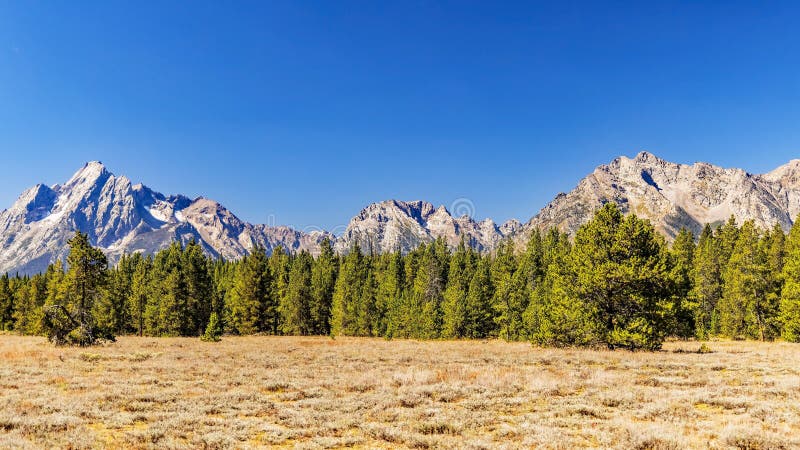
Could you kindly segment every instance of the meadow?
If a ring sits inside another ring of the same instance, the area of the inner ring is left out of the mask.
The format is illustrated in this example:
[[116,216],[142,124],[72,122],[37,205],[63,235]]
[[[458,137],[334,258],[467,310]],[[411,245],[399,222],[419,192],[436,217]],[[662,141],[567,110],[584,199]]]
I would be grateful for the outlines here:
[[195,338],[155,338],[121,337],[114,343],[86,348],[52,346],[43,338],[0,334],[0,448],[567,448],[681,449],[686,448],[778,449],[800,447],[800,344],[710,341],[710,353],[698,353],[698,342],[667,342],[661,352],[647,352],[541,349],[528,344],[497,341],[422,341],[310,337],[226,337],[219,343],[204,343]]

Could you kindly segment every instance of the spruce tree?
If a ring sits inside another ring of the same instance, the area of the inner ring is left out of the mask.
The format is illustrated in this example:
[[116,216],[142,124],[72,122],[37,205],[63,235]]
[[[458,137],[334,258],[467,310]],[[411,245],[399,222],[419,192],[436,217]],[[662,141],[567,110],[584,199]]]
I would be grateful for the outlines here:
[[746,221],[739,230],[738,237],[723,275],[723,296],[719,304],[720,324],[720,332],[725,336],[736,339],[750,338],[764,340],[773,338],[776,334],[778,306],[776,300],[768,297],[769,283],[769,274],[766,249],[753,221]]
[[599,334],[594,311],[589,304],[580,300],[576,292],[576,276],[571,257],[571,247],[568,237],[552,228],[543,240],[543,252],[542,263],[546,269],[543,280],[535,289],[525,313],[526,328],[531,340],[537,345],[558,347],[591,345],[599,341]]
[[384,323],[379,330],[379,334],[389,338],[397,337],[404,335],[404,322],[403,317],[406,306],[404,259],[399,249],[384,257],[385,262],[377,282],[376,302],[384,312]]
[[446,281],[442,275],[443,269],[436,243],[425,246],[411,290],[411,307],[409,312],[416,318],[411,327],[411,337],[425,339],[431,339],[439,337],[442,325],[442,309],[441,309]]
[[706,224],[700,236],[694,252],[693,268],[691,273],[692,281],[692,287],[689,294],[691,302],[694,307],[695,335],[698,339],[707,340],[713,334],[718,333],[718,316],[717,305],[722,295],[722,279],[719,261],[718,239],[714,236],[711,226]]
[[272,285],[266,253],[263,247],[256,246],[251,253],[242,259],[236,267],[233,286],[228,305],[228,324],[233,331],[239,334],[251,334],[261,331],[266,331],[276,335],[279,330],[277,328],[278,320],[273,316],[277,314],[277,309],[271,289]]
[[312,257],[305,249],[292,261],[286,295],[280,306],[280,311],[282,316],[281,329],[284,334],[293,335],[309,335],[314,331],[314,325],[312,319],[311,308],[313,301],[313,297],[311,281],[312,273]]
[[481,258],[472,274],[466,297],[466,305],[465,309],[466,315],[463,336],[475,339],[480,339],[489,337],[493,335],[496,327],[494,306],[493,299],[493,287],[490,267],[491,265],[488,258]]
[[795,221],[786,240],[786,252],[782,274],[783,284],[781,292],[780,309],[780,322],[782,326],[782,338],[790,342],[800,342],[800,215]]
[[223,331],[223,325],[216,312],[212,312],[207,325],[205,331],[201,337],[201,340],[205,342],[220,342]]
[[330,334],[330,324],[331,310],[338,269],[338,259],[334,253],[333,248],[329,239],[325,238],[321,244],[320,254],[313,262],[311,277],[311,304],[310,308],[311,322],[311,333],[319,335],[326,335]]
[[213,306],[214,288],[207,257],[203,252],[202,247],[193,238],[186,246],[182,255],[182,271],[184,275],[186,286],[186,307],[187,315],[181,322],[182,334],[196,336],[203,334],[207,326]]
[[367,336],[371,331],[363,328],[365,322],[362,318],[369,313],[363,309],[370,307],[365,305],[362,297],[367,274],[365,258],[358,244],[354,243],[342,263],[333,296],[331,326],[331,335]]
[[7,331],[13,329],[14,301],[10,280],[8,274],[3,274],[0,278],[0,331]]
[[151,291],[151,286],[150,273],[152,269],[153,261],[151,255],[144,258],[140,257],[135,259],[135,267],[131,283],[131,294],[128,301],[129,316],[131,319],[131,325],[136,334],[140,336],[144,335],[146,328],[145,324],[148,301]]
[[578,230],[572,254],[572,264],[576,273],[576,294],[594,315],[599,332],[599,338],[608,348],[659,349],[665,334],[665,310],[669,297],[669,272],[668,259],[662,239],[648,221],[642,220],[632,214],[625,218],[614,203],[607,203],[596,214],[593,219]]
[[473,276],[475,271],[476,257],[471,249],[467,249],[463,239],[451,257],[448,275],[448,283],[444,293],[444,300],[442,305],[443,323],[442,337],[449,338],[462,338],[467,336],[468,307],[467,298]]
[[263,328],[272,334],[279,334],[281,326],[281,316],[279,308],[286,298],[289,280],[289,273],[291,265],[291,257],[281,245],[274,249],[268,260],[269,275],[270,279],[268,302],[265,306],[265,311]]
[[690,230],[682,227],[671,246],[670,255],[672,262],[672,274],[674,290],[672,296],[671,315],[674,319],[671,324],[670,333],[685,339],[692,337],[695,333],[696,327],[694,320],[694,313],[697,309],[697,305],[692,300],[690,293],[692,286],[695,244],[694,235]]
[[522,279],[514,277],[517,268],[517,264],[512,243],[507,241],[499,245],[492,263],[492,283],[494,287],[494,308],[498,313],[495,319],[500,337],[506,340],[516,340],[522,335],[524,328],[522,316],[527,305],[526,299],[521,298],[520,292]]

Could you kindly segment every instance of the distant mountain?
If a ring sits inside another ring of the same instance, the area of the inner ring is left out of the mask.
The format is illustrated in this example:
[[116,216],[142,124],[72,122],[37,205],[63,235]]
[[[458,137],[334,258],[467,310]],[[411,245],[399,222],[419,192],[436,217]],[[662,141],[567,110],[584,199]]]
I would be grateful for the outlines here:
[[447,208],[422,201],[407,202],[391,200],[369,205],[353,218],[340,237],[323,231],[304,232],[283,226],[254,225],[241,220],[219,203],[202,197],[193,200],[181,195],[165,196],[141,184],[133,184],[126,177],[113,175],[99,162],[89,162],[63,185],[37,185],[24,192],[11,208],[0,212],[0,272],[35,273],[44,270],[49,263],[65,257],[68,251],[66,241],[78,230],[87,233],[92,243],[102,248],[113,262],[122,254],[137,252],[153,253],[176,240],[185,243],[195,238],[211,256],[233,259],[246,255],[257,243],[270,252],[279,245],[290,251],[307,250],[316,255],[323,239],[330,239],[338,251],[345,253],[357,243],[363,251],[388,252],[398,249],[406,253],[421,243],[441,238],[453,249],[462,241],[479,251],[492,251],[506,238],[522,243],[534,228],[545,229],[555,227],[572,234],[592,217],[596,209],[606,202],[616,202],[624,212],[632,212],[651,221],[669,240],[683,227],[699,232],[706,222],[716,226],[734,215],[740,223],[751,218],[763,229],[778,224],[787,231],[800,211],[800,160],[794,160],[766,174],[755,175],[736,168],[728,169],[701,162],[690,165],[672,163],[642,151],[635,158],[621,157],[597,168],[568,193],[560,194],[524,225],[515,220],[499,225],[489,219],[477,221],[468,215],[454,216]]
[[167,246],[174,241],[186,242],[195,238],[210,255],[228,258],[237,258],[245,255],[256,243],[270,250],[280,245],[291,250],[307,249],[314,252],[326,234],[321,232],[304,233],[285,227],[271,227],[263,225],[252,225],[242,221],[217,202],[202,197],[192,200],[184,196],[165,196],[141,184],[134,184],[126,177],[113,175],[100,162],[89,162],[64,184],[50,187],[40,184],[25,191],[11,208],[0,213],[0,272],[35,273],[44,270],[49,263],[65,257],[68,252],[67,240],[78,230],[87,233],[92,243],[102,248],[114,262],[122,253],[142,252],[151,253]]
[[337,240],[336,249],[344,253],[356,242],[363,251],[390,252],[398,249],[404,252],[411,250],[424,242],[431,242],[438,238],[443,238],[450,247],[455,248],[463,239],[466,244],[480,251],[492,251],[500,241],[523,229],[518,221],[510,221],[498,226],[490,218],[479,222],[467,215],[455,217],[443,206],[436,208],[433,204],[422,201],[405,202],[393,200],[370,204],[351,220],[344,234]]
[[766,228],[779,224],[787,231],[800,211],[800,160],[794,160],[766,174],[756,175],[734,168],[727,169],[701,162],[690,165],[671,163],[646,152],[641,152],[635,158],[619,157],[607,165],[601,165],[579,182],[576,188],[565,194],[560,194],[524,226],[527,233],[534,227],[542,229],[555,227],[572,234],[593,215],[594,211],[605,202],[615,202],[626,213],[632,212],[651,221],[657,229],[671,240],[683,226],[698,234],[706,223],[719,225],[733,215],[739,223],[752,219],[759,227]]

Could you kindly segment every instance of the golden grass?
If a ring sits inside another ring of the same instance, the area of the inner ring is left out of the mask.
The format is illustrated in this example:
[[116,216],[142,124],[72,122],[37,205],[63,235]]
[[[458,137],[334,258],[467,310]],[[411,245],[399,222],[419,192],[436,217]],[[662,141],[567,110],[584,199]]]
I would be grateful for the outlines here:
[[668,343],[663,352],[649,353],[539,349],[523,343],[485,342],[426,342],[349,338],[227,337],[220,343],[202,343],[198,339],[121,337],[117,343],[86,349],[53,347],[41,338],[0,335],[0,448],[343,448],[634,448],[645,449],[732,448],[751,449],[800,447],[800,344],[711,342],[712,354],[698,354],[699,343]]

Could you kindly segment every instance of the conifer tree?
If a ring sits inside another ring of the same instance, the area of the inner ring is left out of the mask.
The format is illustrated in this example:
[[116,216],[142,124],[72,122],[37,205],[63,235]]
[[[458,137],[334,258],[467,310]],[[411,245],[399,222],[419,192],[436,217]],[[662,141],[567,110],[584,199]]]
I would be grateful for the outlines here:
[[329,239],[325,238],[321,244],[320,254],[313,264],[311,276],[311,305],[310,309],[311,321],[311,333],[319,335],[326,335],[330,334],[330,322],[331,310],[338,269],[338,259],[335,254],[331,243]]
[[3,274],[0,278],[0,331],[13,330],[14,302],[13,292],[11,288],[11,283],[8,274]]
[[800,342],[800,216],[795,221],[790,231],[786,244],[786,254],[782,274],[783,284],[781,293],[780,308],[780,322],[782,326],[781,334],[784,340],[791,342]]
[[492,266],[492,280],[494,288],[494,307],[498,314],[495,318],[500,337],[506,340],[516,340],[521,336],[524,329],[524,324],[522,318],[526,305],[520,295],[521,279],[514,277],[517,267],[513,246],[511,242],[502,242],[498,248]]
[[281,315],[279,310],[280,306],[285,300],[287,294],[289,279],[289,273],[291,265],[291,257],[281,245],[274,249],[268,260],[268,264],[270,280],[268,302],[265,308],[265,321],[263,328],[273,334],[279,334],[281,326]]
[[286,295],[280,306],[282,321],[281,329],[284,334],[293,335],[310,335],[314,329],[311,311],[313,296],[311,280],[312,274],[312,256],[304,250],[292,261]]
[[442,337],[449,338],[462,338],[467,336],[468,309],[467,298],[475,269],[476,258],[471,249],[467,250],[463,239],[451,257],[448,275],[448,282],[443,296],[444,300],[442,305],[443,323]]
[[436,243],[425,246],[410,293],[411,307],[409,312],[416,318],[411,327],[411,337],[426,339],[431,339],[439,337],[442,325],[442,312],[441,308],[446,281],[442,275],[443,269]]
[[31,280],[26,278],[22,280],[15,292],[14,301],[15,307],[12,313],[14,324],[14,330],[22,334],[30,335],[40,333],[40,325],[41,309],[36,303],[35,289]]
[[719,252],[717,242],[710,225],[706,224],[701,234],[694,252],[693,265],[691,274],[692,286],[689,296],[694,307],[695,335],[698,339],[706,340],[713,334],[718,333],[718,316],[717,305],[722,295],[722,285],[721,268],[719,262]]
[[610,348],[647,349],[658,349],[662,344],[665,332],[665,307],[669,297],[669,275],[668,258],[661,237],[657,235],[651,224],[632,215],[624,217],[614,203],[607,203],[596,214],[592,220],[580,228],[576,234],[572,260],[576,275],[576,293],[579,299],[587,304],[590,311],[594,314],[600,340]]
[[212,312],[209,318],[209,320],[204,333],[201,337],[201,340],[205,342],[219,342],[221,338],[223,332],[223,328],[222,323],[218,316],[216,312]]
[[95,343],[97,339],[113,339],[112,331],[98,327],[95,318],[95,305],[101,297],[107,281],[107,260],[102,251],[91,246],[86,234],[78,232],[69,242],[70,252],[67,258],[68,270],[64,278],[64,302],[49,306],[44,317],[43,325],[51,341],[57,344],[75,344],[83,346]]
[[331,334],[336,335],[365,336],[370,334],[370,330],[363,328],[364,322],[363,318],[368,312],[363,310],[370,305],[365,305],[362,298],[366,277],[366,262],[359,245],[355,242],[344,259],[337,279],[333,297],[331,324]]
[[692,284],[695,245],[694,240],[694,234],[686,228],[681,228],[670,249],[670,255],[672,262],[672,274],[674,289],[670,315],[674,318],[670,327],[670,333],[685,339],[695,335],[696,326],[693,313],[697,310],[697,305],[692,302],[690,295]]
[[476,339],[486,338],[494,334],[496,324],[494,319],[495,315],[493,300],[493,287],[489,260],[486,258],[481,258],[473,272],[469,285],[466,298],[466,317],[463,336]]
[[151,289],[150,271],[152,270],[153,260],[150,255],[145,258],[140,257],[135,259],[135,267],[131,283],[131,293],[128,302],[129,317],[131,318],[132,328],[139,336],[143,336],[146,329],[145,324],[146,310]]
[[552,228],[543,240],[543,252],[542,263],[546,268],[544,277],[533,293],[531,301],[525,313],[526,328],[533,343],[543,346],[576,346],[591,345],[600,340],[594,312],[589,304],[580,300],[575,292],[576,276],[571,257],[571,247],[568,237]]
[[385,264],[379,274],[376,290],[376,302],[384,312],[384,323],[379,329],[379,334],[385,337],[390,338],[403,335],[404,325],[403,315],[406,308],[404,259],[399,249],[384,257]]
[[778,306],[775,300],[767,297],[769,286],[769,273],[765,248],[753,221],[746,221],[739,230],[738,237],[723,275],[724,286],[722,299],[719,304],[720,322],[720,332],[725,336],[736,339],[750,338],[764,340],[773,338],[776,334]]
[[257,246],[237,265],[232,290],[228,305],[229,313],[228,324],[234,332],[241,334],[252,334],[262,330],[275,334],[279,331],[277,327],[279,321],[273,316],[277,315],[277,306],[271,291],[272,283],[267,257],[263,247]]

